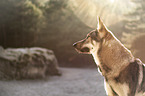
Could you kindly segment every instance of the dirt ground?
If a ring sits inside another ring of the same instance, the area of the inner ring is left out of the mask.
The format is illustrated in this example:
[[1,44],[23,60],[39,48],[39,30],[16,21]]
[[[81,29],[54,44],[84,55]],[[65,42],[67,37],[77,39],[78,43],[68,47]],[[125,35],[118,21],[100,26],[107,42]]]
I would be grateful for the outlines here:
[[68,68],[63,68],[59,69],[61,70],[63,75],[62,76],[58,76],[50,77],[45,80],[30,80],[14,81],[16,80],[10,81],[0,81],[0,96],[107,96],[105,95],[104,86],[104,82],[103,78],[98,72],[96,69],[86,69]]

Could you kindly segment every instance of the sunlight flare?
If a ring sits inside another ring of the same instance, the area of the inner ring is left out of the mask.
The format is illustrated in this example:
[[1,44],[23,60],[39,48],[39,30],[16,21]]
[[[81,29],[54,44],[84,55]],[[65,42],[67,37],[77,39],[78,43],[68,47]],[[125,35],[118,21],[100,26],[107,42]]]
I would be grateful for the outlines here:
[[132,1],[126,0],[100,0],[102,1],[98,0],[70,0],[69,4],[76,15],[80,19],[87,25],[93,28],[95,28],[97,24],[96,22],[97,20],[96,21],[97,16],[99,16],[103,19],[105,24],[108,26],[114,24],[119,21],[123,19],[123,15],[133,11],[134,9],[135,11],[136,5],[131,2]]
[[114,3],[115,0],[110,0],[111,3]]

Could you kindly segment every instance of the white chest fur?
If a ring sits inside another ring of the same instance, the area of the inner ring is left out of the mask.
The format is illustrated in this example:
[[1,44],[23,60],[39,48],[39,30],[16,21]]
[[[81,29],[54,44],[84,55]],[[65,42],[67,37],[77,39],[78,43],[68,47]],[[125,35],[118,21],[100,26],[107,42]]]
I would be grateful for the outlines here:
[[99,44],[94,44],[96,45],[93,49],[92,51],[91,49],[91,54],[92,54],[96,64],[99,65],[100,63],[98,55],[99,45],[101,44],[97,43]]
[[99,58],[97,54],[97,50],[94,54],[92,54],[95,62],[98,66],[100,63],[100,62]]

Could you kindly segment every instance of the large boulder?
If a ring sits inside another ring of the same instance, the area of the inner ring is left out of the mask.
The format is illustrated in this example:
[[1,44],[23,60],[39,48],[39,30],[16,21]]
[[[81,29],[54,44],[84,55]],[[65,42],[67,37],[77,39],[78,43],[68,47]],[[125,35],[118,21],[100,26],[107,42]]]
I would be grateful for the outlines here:
[[1,46],[0,48],[0,79],[29,79],[44,78],[51,75],[60,75],[60,73],[58,69],[58,65],[57,60],[53,52],[53,51],[47,49],[35,47],[33,48],[23,48],[11,49],[13,48],[3,49]]

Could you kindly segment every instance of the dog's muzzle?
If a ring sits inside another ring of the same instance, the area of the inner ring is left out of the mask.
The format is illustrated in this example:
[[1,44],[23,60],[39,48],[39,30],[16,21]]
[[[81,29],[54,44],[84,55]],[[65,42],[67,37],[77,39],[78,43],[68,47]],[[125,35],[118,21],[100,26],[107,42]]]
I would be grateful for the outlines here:
[[91,51],[90,50],[90,49],[86,47],[82,48],[81,48],[80,44],[76,43],[74,43],[73,46],[77,51],[83,53]]
[[74,47],[76,48],[77,44],[78,43],[74,43],[73,46]]

